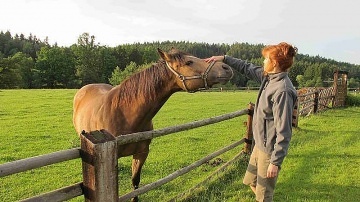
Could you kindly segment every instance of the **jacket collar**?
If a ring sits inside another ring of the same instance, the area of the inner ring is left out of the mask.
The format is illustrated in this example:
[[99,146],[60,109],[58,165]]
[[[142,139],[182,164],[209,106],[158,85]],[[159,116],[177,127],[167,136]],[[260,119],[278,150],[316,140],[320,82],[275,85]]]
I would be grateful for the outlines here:
[[269,80],[272,81],[277,81],[281,80],[286,77],[288,76],[288,72],[279,72],[281,73],[276,73],[268,74]]

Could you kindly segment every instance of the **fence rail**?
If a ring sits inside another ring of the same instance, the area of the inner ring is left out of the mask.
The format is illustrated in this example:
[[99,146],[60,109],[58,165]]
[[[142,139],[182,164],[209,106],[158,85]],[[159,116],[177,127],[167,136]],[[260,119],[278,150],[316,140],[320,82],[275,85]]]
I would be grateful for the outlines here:
[[126,135],[119,136],[116,138],[118,145],[121,145],[134,142],[138,142],[143,140],[150,139],[166,135],[191,129],[208,125],[216,123],[237,117],[243,115],[248,114],[248,109],[244,109],[242,110],[241,110],[226,114],[215,117],[209,118],[203,120],[197,121],[192,122],[181,125],[176,126],[172,126],[162,129],[150,131],[134,133]]
[[[249,115],[247,123],[247,132],[245,138],[215,152],[157,181],[144,186],[136,190],[119,197],[117,188],[110,191],[115,197],[113,201],[121,201],[126,200],[146,192],[162,185],[182,175],[199,166],[205,162],[223,153],[232,149],[245,142],[244,152],[250,151],[252,135],[252,115],[253,105],[249,103],[249,108],[227,114],[198,121],[188,123],[181,125],[169,127],[157,130],[134,133],[113,138],[112,143],[112,147],[135,142],[137,142],[191,129],[200,127],[216,123],[247,114]],[[336,106],[344,106],[346,94],[347,73],[339,71],[334,74],[334,86],[327,89],[316,89],[309,92],[302,93],[298,95],[299,99],[294,111],[293,121],[293,125],[297,126],[298,120],[298,116],[313,112],[313,113]],[[6,176],[49,165],[79,158],[82,158],[84,168],[84,162],[88,163],[86,158],[86,152],[83,148],[83,138],[87,136],[81,134],[82,146],[79,148],[75,148],[29,158],[6,163],[0,165],[0,177]],[[89,174],[86,169],[83,168],[83,172],[84,182],[77,183],[63,188],[37,196],[22,200],[27,202],[44,201],[65,201],[84,194],[87,201],[100,201],[97,199],[105,198],[109,194],[98,192],[96,187],[91,191],[87,185],[85,179]],[[104,162],[92,162],[101,169],[100,164],[107,164],[114,165],[114,162],[117,163],[117,158],[112,157],[110,161],[106,158]],[[100,179],[100,183],[95,184],[104,185],[109,181],[106,177],[111,178],[112,175],[106,175],[104,179]],[[86,196],[90,190],[92,196]],[[96,152],[93,147],[91,153]]]
[[79,196],[83,195],[83,183],[78,183],[76,184],[58,189],[51,192],[29,198],[22,200],[19,201],[22,202],[47,202],[51,201],[53,202],[60,201],[64,201],[72,199]]
[[298,104],[296,108],[296,112],[297,116],[306,115],[323,111],[332,108],[341,106],[345,106],[345,99],[347,95],[347,72],[338,70],[334,72],[334,82],[332,86],[327,88],[320,87],[316,88],[313,87],[309,88],[303,88],[298,90]]
[[68,161],[73,159],[80,158],[80,147],[77,148],[69,149],[43,155],[33,157],[19,160],[2,164],[0,166],[0,177],[2,177],[26,171],[33,169],[38,168],[49,165],[62,162],[64,161]]
[[[298,115],[307,115],[311,113],[315,113],[323,111],[328,109],[345,105],[345,99],[342,99],[342,102],[335,102],[335,100],[339,100],[339,92],[336,92],[334,87],[331,87],[327,88],[314,88],[300,89],[298,92]],[[301,91],[303,91],[306,90],[306,93],[302,93]]]
[[190,165],[178,170],[167,176],[155,182],[148,184],[137,189],[129,193],[124,195],[119,198],[119,201],[125,201],[130,199],[134,197],[156,188],[180,176],[189,172],[195,168],[198,167],[208,161],[236,147],[243,143],[245,139],[243,137],[243,139],[221,149],[199,160],[195,162]]
[[[52,153],[28,158],[6,163],[0,165],[0,177],[2,177],[53,164],[75,159],[83,157],[82,153],[84,153],[80,147],[71,149],[59,151]],[[141,132],[120,136],[115,139],[117,145],[121,145],[153,138],[200,127],[216,123],[234,118],[251,113],[252,108],[248,109],[245,109],[222,115],[188,123],[176,126],[171,126],[166,128],[150,131]],[[132,192],[125,194],[119,198],[120,201],[128,199],[160,186],[186,173],[199,166],[205,162],[245,142],[249,144],[247,140],[253,138],[247,133],[245,138],[207,156],[190,165],[175,172],[164,178],[150,184],[144,186]],[[36,196],[22,200],[27,202],[44,201],[62,201],[71,199],[84,194],[85,187],[83,182],[78,183]],[[248,128],[252,129],[249,125]]]

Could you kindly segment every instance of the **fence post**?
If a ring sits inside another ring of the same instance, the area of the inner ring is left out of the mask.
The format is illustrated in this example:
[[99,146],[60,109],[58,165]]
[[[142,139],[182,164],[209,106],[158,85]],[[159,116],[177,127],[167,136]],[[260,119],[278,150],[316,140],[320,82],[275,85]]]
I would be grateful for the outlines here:
[[245,142],[243,150],[244,152],[249,153],[252,151],[253,141],[253,132],[252,127],[253,117],[254,109],[254,105],[253,103],[249,103],[248,106],[248,116],[246,124],[247,129],[246,131],[245,138]]
[[297,99],[295,103],[293,111],[292,124],[293,127],[298,127],[299,111],[299,103],[300,103],[298,99]]
[[319,102],[319,92],[317,89],[314,93],[314,106],[313,111],[314,115],[318,110]]
[[118,175],[117,171],[118,166],[117,149],[117,143],[114,137],[110,134],[104,130],[99,131],[92,131],[87,134],[84,130],[80,135],[81,143],[81,153],[83,173],[83,189],[85,201],[92,202],[104,202],[102,201],[113,202],[118,201]]
[[338,88],[338,76],[339,72],[337,69],[334,73],[334,77],[333,90],[333,94],[334,96],[332,102],[332,106],[333,108],[338,106],[335,105],[337,105],[337,101],[336,98],[337,100]]

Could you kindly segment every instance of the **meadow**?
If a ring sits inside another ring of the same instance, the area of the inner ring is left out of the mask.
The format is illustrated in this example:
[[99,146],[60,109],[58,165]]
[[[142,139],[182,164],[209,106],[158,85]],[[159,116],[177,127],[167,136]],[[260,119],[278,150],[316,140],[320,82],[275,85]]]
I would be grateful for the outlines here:
[[[277,187],[274,201],[360,201],[360,178],[358,174],[360,170],[360,139],[359,135],[360,107],[348,107],[329,110],[319,114],[300,118],[299,127],[295,129],[290,151],[284,163]],[[0,164],[7,162],[80,146],[79,139],[72,126],[72,99],[77,90],[0,90]],[[150,153],[142,172],[141,185],[153,182],[215,151],[244,137],[246,115],[227,121],[154,139],[150,147]],[[187,193],[187,190],[203,180],[220,166],[205,164],[165,185],[140,196],[141,201],[169,201],[181,193],[187,194],[175,201],[254,201],[254,196],[248,188],[241,183],[248,158],[242,158],[212,180],[193,192]],[[158,129],[190,122],[228,113],[247,108],[248,102],[255,102],[257,91],[242,91],[240,92],[201,92],[190,94],[182,92],[174,94],[154,118],[154,128]],[[0,201],[16,201],[77,183],[82,181],[81,159],[69,161],[0,178]],[[131,157],[119,158],[120,195],[131,191]],[[220,156],[221,160],[228,161],[243,148],[241,146]],[[84,201],[81,196],[70,201]]]

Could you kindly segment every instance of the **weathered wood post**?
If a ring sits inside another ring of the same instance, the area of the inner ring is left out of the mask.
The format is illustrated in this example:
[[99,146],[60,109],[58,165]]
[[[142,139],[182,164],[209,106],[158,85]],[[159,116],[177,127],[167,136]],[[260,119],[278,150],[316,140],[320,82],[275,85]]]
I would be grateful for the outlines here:
[[338,78],[339,72],[337,69],[334,73],[334,77],[333,90],[333,94],[334,96],[332,101],[332,105],[333,109],[335,107],[337,107],[337,103],[338,91]]
[[340,97],[341,102],[341,106],[345,106],[346,102],[347,92],[347,86],[348,72],[344,71],[341,71],[341,81],[342,79],[341,88],[341,99]]
[[297,99],[295,103],[293,112],[292,121],[292,126],[294,127],[298,127],[299,111],[299,106],[300,108],[299,104],[299,100]]
[[336,70],[334,73],[334,85],[333,83],[334,91],[334,98],[332,104],[333,107],[337,107],[344,106],[345,104],[347,93],[347,82],[348,72],[346,71]]
[[117,171],[118,167],[117,148],[117,143],[114,137],[110,134],[104,130],[99,131],[92,131],[88,133],[84,131],[80,134],[81,142],[81,153],[83,173],[83,189],[85,201],[92,202],[113,202],[118,201],[118,175]]
[[318,110],[319,104],[319,92],[317,89],[314,93],[314,104],[313,111],[314,115]]
[[249,110],[246,126],[247,128],[245,136],[245,142],[243,150],[244,152],[249,153],[252,151],[253,141],[253,132],[252,127],[253,117],[254,109],[254,105],[253,103],[249,103],[248,106],[248,112]]

